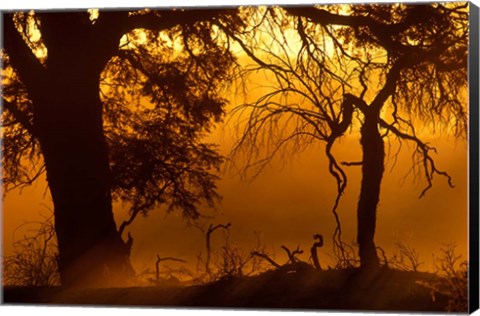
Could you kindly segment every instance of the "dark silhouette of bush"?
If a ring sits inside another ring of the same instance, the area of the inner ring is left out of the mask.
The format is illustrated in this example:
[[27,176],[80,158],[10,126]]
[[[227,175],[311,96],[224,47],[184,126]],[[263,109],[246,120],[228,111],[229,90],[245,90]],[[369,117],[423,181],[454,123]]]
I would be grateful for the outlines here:
[[27,228],[22,238],[18,240],[14,240],[14,253],[4,258],[3,266],[3,282],[4,286],[55,286],[60,284],[57,259],[58,251],[52,216],[50,216],[42,222],[28,222],[17,227],[16,232],[22,229]]

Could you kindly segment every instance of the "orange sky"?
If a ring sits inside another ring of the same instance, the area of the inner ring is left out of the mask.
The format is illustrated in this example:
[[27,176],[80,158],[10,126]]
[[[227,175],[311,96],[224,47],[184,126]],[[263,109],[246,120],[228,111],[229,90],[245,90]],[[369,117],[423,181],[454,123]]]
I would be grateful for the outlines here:
[[[255,232],[259,233],[268,251],[275,254],[279,262],[287,261],[280,245],[295,248],[298,244],[306,253],[299,258],[307,260],[313,234],[320,233],[324,235],[325,245],[320,251],[320,261],[323,266],[331,264],[332,236],[336,224],[331,210],[336,194],[335,181],[327,170],[327,161],[321,146],[316,145],[288,162],[277,157],[255,181],[248,183],[232,172],[224,172],[218,184],[218,192],[224,197],[216,210],[204,210],[209,214],[216,213],[212,223],[232,222],[230,242],[243,248],[246,252],[253,247],[256,241]],[[435,177],[433,187],[422,200],[417,198],[427,183],[409,177],[402,183],[401,179],[411,167],[412,146],[404,146],[395,167],[391,172],[392,160],[388,161],[383,181],[377,220],[376,244],[385,250],[388,257],[393,256],[395,241],[402,240],[420,252],[420,260],[425,262],[424,269],[432,269],[432,253],[438,252],[443,243],[456,242],[458,251],[466,257],[468,240],[467,179],[467,143],[444,134],[425,138],[437,147],[436,164],[439,169],[449,172],[453,179],[456,188],[450,188],[444,178]],[[153,210],[147,218],[138,218],[128,229],[134,238],[132,260],[137,272],[154,267],[156,254],[186,259],[190,268],[195,266],[196,255],[204,249],[204,241],[199,231],[193,228],[187,228],[180,215],[175,213],[167,215],[163,209]],[[34,185],[21,191],[15,190],[6,194],[3,206],[3,248],[5,256],[12,254],[13,230],[23,223],[41,219],[40,214],[49,214],[47,207],[53,208],[44,177]],[[346,167],[349,183],[338,210],[343,224],[343,241],[354,242],[356,233],[356,205],[359,195],[360,167]],[[339,141],[334,151],[341,160],[358,161],[361,156],[358,137],[350,134]],[[222,124],[209,139],[220,144],[221,154],[228,155],[236,132],[232,124]],[[121,205],[115,204],[114,210],[118,225],[127,216]],[[214,235],[214,249],[218,249],[224,237],[220,233]],[[392,153],[396,148],[396,143],[392,143]],[[24,232],[18,231],[17,238],[21,237]]]
[[[247,251],[254,246],[256,239],[254,232],[259,232],[269,253],[274,253],[280,262],[286,261],[281,245],[295,248],[298,244],[307,254],[312,241],[311,236],[316,232],[325,236],[325,245],[321,250],[320,260],[326,265],[331,262],[328,255],[332,252],[331,236],[336,225],[331,210],[335,195],[335,182],[326,170],[326,159],[320,146],[315,146],[290,162],[277,159],[254,181],[248,184],[232,172],[225,173],[219,183],[219,192],[223,197],[212,223],[232,222],[230,242]],[[443,243],[456,242],[460,254],[467,255],[467,147],[464,141],[445,136],[432,141],[438,148],[437,166],[449,172],[454,180],[455,188],[449,188],[445,180],[437,177],[432,188],[423,199],[417,199],[425,183],[415,183],[412,177],[407,178],[402,186],[400,180],[408,171],[412,148],[404,147],[394,171],[390,172],[391,163],[387,164],[386,172],[383,181],[377,221],[376,244],[386,250],[388,257],[393,254],[395,242],[400,238],[419,251],[421,261],[425,262],[424,268],[432,268],[432,254],[440,249]],[[194,268],[197,254],[204,249],[204,242],[199,231],[193,228],[187,228],[180,215],[174,213],[167,215],[162,209],[155,210],[146,218],[138,218],[129,228],[135,240],[131,258],[138,272],[148,268],[154,269],[155,255],[173,256],[187,260],[189,267]],[[25,222],[40,219],[38,214],[49,214],[45,206],[51,207],[49,194],[44,195],[46,185],[43,179],[35,185],[24,189],[21,194],[18,190],[7,193],[4,201],[3,220],[4,230],[3,239],[5,256],[12,253],[12,233],[14,228]],[[343,227],[344,240],[348,242],[354,241],[356,232],[355,211],[359,193],[360,167],[349,167],[348,171],[349,183],[339,209]],[[343,139],[334,152],[340,157],[353,160],[360,157],[358,140],[351,136]],[[227,125],[218,128],[212,138],[220,142],[222,153],[227,154],[230,148],[232,132]],[[119,204],[114,206],[117,224],[126,217],[125,212]],[[213,236],[213,247],[218,250],[224,239],[220,233]],[[304,254],[300,259],[308,260],[308,255]],[[17,238],[22,236],[22,231],[17,231]],[[208,214],[214,211],[205,209]]]

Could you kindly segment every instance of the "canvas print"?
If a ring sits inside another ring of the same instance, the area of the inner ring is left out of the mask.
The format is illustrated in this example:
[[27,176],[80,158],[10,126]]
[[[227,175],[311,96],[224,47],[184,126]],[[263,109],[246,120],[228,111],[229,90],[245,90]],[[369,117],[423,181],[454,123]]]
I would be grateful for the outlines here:
[[469,135],[470,112],[479,103],[469,103],[469,55],[472,13],[478,26],[478,8],[467,2],[428,2],[424,3],[279,5],[262,6],[2,11],[2,187],[3,191],[2,272],[3,304],[15,304],[150,307],[191,307],[408,312],[466,312],[478,303],[470,276],[478,278],[478,260],[469,249],[469,141],[479,135]]

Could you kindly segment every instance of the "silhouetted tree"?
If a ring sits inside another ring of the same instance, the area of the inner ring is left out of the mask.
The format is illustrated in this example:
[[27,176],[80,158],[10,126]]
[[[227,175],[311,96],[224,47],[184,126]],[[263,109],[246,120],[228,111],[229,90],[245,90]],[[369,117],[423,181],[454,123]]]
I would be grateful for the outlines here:
[[[253,62],[250,71],[270,74],[271,80],[260,84],[267,92],[254,102],[239,106],[236,110],[241,118],[249,117],[244,126],[243,133],[234,150],[234,154],[246,153],[246,171],[253,171],[255,177],[276,154],[287,147],[297,154],[316,140],[324,142],[329,171],[337,182],[337,196],[332,210],[338,224],[334,234],[335,250],[344,254],[339,217],[337,213],[340,199],[347,185],[347,176],[343,166],[361,166],[362,172],[361,188],[357,211],[357,239],[362,268],[377,268],[379,264],[374,239],[377,209],[385,163],[385,140],[412,143],[415,147],[412,168],[416,175],[425,177],[427,184],[420,197],[431,187],[435,175],[444,176],[453,187],[450,175],[438,169],[432,156],[435,149],[417,135],[416,129],[419,125],[450,130],[457,136],[465,135],[467,122],[466,93],[467,81],[468,3],[434,3],[418,5],[400,4],[382,5],[329,5],[321,6],[272,8],[252,11],[251,31],[239,34],[224,29],[243,49]],[[339,139],[349,132],[354,135],[358,128],[363,156],[360,161],[339,162],[332,149]]]
[[[118,283],[133,273],[129,260],[131,241],[123,242],[121,234],[138,214],[145,214],[157,205],[167,205],[169,210],[180,209],[186,217],[197,218],[199,203],[213,204],[217,198],[214,172],[222,160],[213,145],[202,142],[203,135],[221,118],[225,101],[218,96],[219,84],[226,79],[234,58],[224,45],[221,34],[212,25],[213,21],[222,20],[233,28],[241,24],[234,10],[197,10],[172,9],[165,10],[58,12],[8,12],[3,15],[4,45],[3,56],[3,148],[4,184],[7,189],[32,183],[45,171],[54,206],[55,230],[58,239],[60,276],[63,285],[102,285],[105,278]],[[131,217],[117,228],[112,214],[112,198],[131,205]]]
[[206,253],[205,268],[205,272],[206,274],[210,274],[210,270],[211,250],[211,234],[216,230],[220,228],[227,230],[231,227],[231,223],[226,223],[228,224],[218,224],[214,226],[210,224],[206,233],[205,232],[206,244]]

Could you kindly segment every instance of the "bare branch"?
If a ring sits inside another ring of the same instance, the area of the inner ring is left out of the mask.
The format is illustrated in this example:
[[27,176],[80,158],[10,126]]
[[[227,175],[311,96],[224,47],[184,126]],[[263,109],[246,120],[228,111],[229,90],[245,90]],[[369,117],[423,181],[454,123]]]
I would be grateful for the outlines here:
[[186,263],[186,261],[182,259],[180,259],[173,257],[169,257],[161,258],[157,253],[156,270],[156,281],[158,282],[160,279],[160,274],[159,267],[161,262],[164,261],[172,261]]
[[417,148],[417,151],[422,157],[424,173],[426,179],[428,183],[421,193],[419,197],[423,197],[428,190],[432,187],[433,183],[433,178],[435,174],[443,176],[448,180],[448,184],[451,188],[455,187],[452,180],[451,176],[447,172],[437,169],[434,159],[430,155],[431,151],[436,151],[436,149],[432,147],[428,146],[428,144],[422,141],[414,135],[410,135],[402,132],[396,128],[393,124],[389,124],[381,119],[379,124],[384,128],[390,131],[399,138],[401,139],[410,141],[416,144]]
[[354,162],[350,162],[342,161],[341,164],[347,166],[360,166],[364,163],[360,161]]
[[214,226],[211,223],[206,233],[206,252],[207,250],[205,265],[205,271],[207,274],[210,273],[210,269],[211,251],[211,234],[216,230],[221,228],[228,231],[231,225],[231,223],[226,223],[228,224],[218,224]]
[[276,268],[280,268],[282,266],[280,265],[272,259],[266,254],[262,252],[254,251],[250,253],[252,256],[256,256],[261,258],[265,260],[270,263],[270,264]]
[[289,259],[289,262],[293,264],[299,260],[296,257],[297,254],[303,254],[303,249],[302,251],[298,245],[295,250],[291,251],[290,250],[290,249],[283,245],[280,247],[286,252]]

